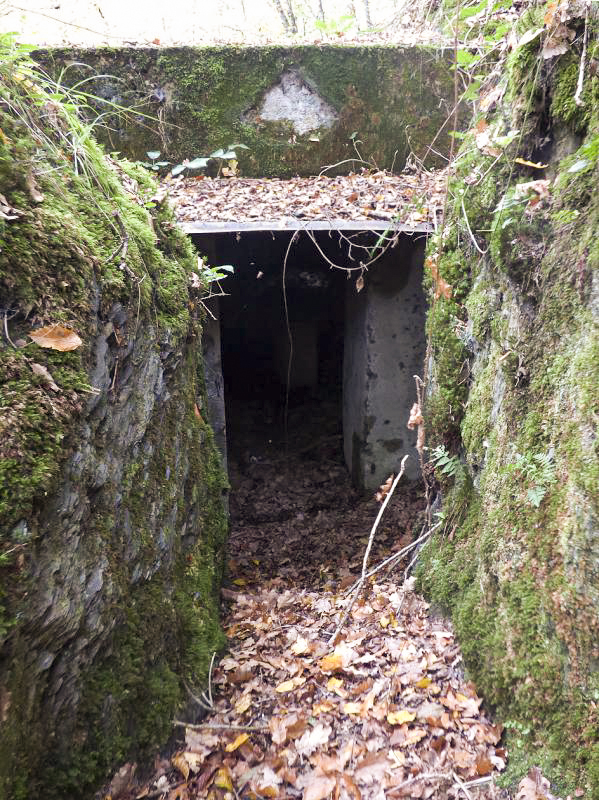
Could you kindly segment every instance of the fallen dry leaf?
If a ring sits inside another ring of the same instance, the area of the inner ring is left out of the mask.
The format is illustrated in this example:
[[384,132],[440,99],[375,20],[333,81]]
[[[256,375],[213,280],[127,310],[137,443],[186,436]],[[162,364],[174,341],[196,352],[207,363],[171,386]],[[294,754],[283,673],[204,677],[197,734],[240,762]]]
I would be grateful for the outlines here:
[[386,717],[389,724],[394,725],[401,725],[407,722],[413,721],[416,717],[416,713],[414,713],[404,709],[396,712],[389,712]]
[[233,752],[240,747],[244,743],[249,740],[249,733],[241,733],[236,737],[234,741],[226,745],[225,750],[230,753]]
[[528,775],[519,782],[516,800],[555,800],[554,796],[550,793],[550,783],[542,774],[538,767],[534,767],[529,770]]
[[298,784],[299,788],[303,788],[303,800],[323,800],[329,796],[333,790],[336,784],[335,778],[321,774],[316,770],[302,777]]
[[61,391],[55,382],[52,376],[46,367],[37,363],[33,362],[30,365],[31,370],[37,375],[43,378],[53,391],[57,392]]
[[296,751],[302,755],[309,755],[319,747],[327,743],[330,737],[332,730],[330,726],[318,722],[314,727],[306,731],[296,742]]
[[83,344],[82,340],[73,330],[59,324],[55,324],[34,330],[29,333],[29,337],[37,344],[42,347],[64,352],[75,350]]

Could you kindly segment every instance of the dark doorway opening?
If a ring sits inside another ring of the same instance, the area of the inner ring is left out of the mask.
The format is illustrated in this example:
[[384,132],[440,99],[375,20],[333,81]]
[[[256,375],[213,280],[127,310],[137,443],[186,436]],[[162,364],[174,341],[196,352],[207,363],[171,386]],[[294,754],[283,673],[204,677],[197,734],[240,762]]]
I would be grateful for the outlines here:
[[[316,439],[336,440],[337,447],[342,453],[342,392],[346,273],[329,267],[306,235],[300,235],[290,244],[290,233],[266,234],[248,233],[238,242],[232,237],[225,238],[217,252],[222,262],[235,265],[235,277],[226,281],[227,296],[220,301],[222,359],[226,409],[229,454],[238,459],[269,457],[291,447],[295,449],[307,447]],[[334,263],[346,264],[347,256],[334,239],[317,243]]]
[[[207,319],[203,336],[211,421],[223,452],[227,451],[231,490],[230,505],[232,572],[242,581],[278,575],[309,583],[325,580],[333,563],[343,573],[356,571],[356,542],[373,520],[372,490],[399,466],[403,449],[411,448],[406,423],[415,394],[412,374],[421,368],[424,345],[424,301],[421,285],[424,240],[404,236],[364,274],[364,286],[358,293],[356,283],[359,273],[332,268],[329,262],[344,267],[355,267],[378,238],[378,231],[349,232],[350,242],[334,231],[301,232],[291,241],[293,231],[246,232],[195,234],[196,244],[212,266],[232,264],[235,272],[222,283],[226,295],[211,306],[215,319]],[[381,556],[397,544],[422,500],[418,483],[405,483],[376,540]],[[294,345],[289,371],[289,330]]]
[[[286,453],[333,446],[357,488],[370,490],[386,479],[406,451],[413,450],[414,436],[405,426],[415,395],[413,375],[421,371],[424,348],[424,299],[421,286],[424,237],[400,235],[363,275],[364,287],[359,288],[360,262],[368,262],[368,252],[380,237],[379,231],[282,231],[211,232],[193,237],[211,265],[232,264],[235,273],[222,283],[226,294],[212,307],[219,321],[208,322],[205,337],[207,343],[206,364],[218,378],[212,392],[211,423],[221,419],[221,446],[236,463],[283,457]],[[413,457],[410,477],[418,477],[418,461]]]

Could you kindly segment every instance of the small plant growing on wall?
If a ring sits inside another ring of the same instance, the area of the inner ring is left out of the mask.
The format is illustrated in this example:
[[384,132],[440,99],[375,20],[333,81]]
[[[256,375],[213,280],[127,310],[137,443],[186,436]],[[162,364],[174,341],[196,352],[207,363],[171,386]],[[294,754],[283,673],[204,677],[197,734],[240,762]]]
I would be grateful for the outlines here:
[[539,507],[549,488],[556,481],[555,464],[550,454],[541,453],[533,454],[527,453],[525,454],[516,454],[515,461],[507,465],[506,470],[509,474],[516,474],[524,483],[527,487],[526,496],[531,505],[535,508]]
[[[191,160],[186,159],[172,167],[170,174],[175,177],[187,171],[206,169],[211,161],[217,161],[217,177],[233,177],[238,174],[239,168],[236,149],[250,149],[246,145],[239,143],[229,145],[226,149],[218,149],[206,157],[197,157]],[[169,161],[159,161],[161,151],[147,151],[148,162],[139,162],[145,167],[155,172],[159,172],[170,165]]]

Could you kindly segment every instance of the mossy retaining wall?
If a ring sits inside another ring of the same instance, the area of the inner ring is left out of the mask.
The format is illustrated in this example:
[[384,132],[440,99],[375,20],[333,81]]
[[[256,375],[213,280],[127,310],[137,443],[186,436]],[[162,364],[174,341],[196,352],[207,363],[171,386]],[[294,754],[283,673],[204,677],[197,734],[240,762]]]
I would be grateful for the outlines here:
[[[540,52],[544,35],[513,49],[497,85],[505,91],[496,108],[477,118],[458,155],[450,189],[451,202],[442,238],[436,236],[429,244],[430,284],[436,282],[434,264],[453,291],[450,301],[432,290],[428,326],[432,350],[431,387],[426,416],[429,447],[442,445],[453,457],[453,478],[442,477],[444,526],[423,548],[418,574],[421,587],[436,605],[452,614],[469,674],[506,727],[510,759],[506,781],[518,780],[532,763],[540,765],[562,797],[580,787],[586,797],[599,798],[599,208],[599,133],[598,20],[591,14],[582,106],[574,103],[585,19],[573,19],[567,24],[580,35],[568,53],[546,60]],[[475,140],[487,124],[492,137],[518,131],[501,154]],[[519,33],[544,26],[541,7],[521,19]],[[539,179],[549,181],[547,192],[514,187]],[[515,158],[548,164],[547,168],[530,168]]]
[[[448,151],[447,123],[453,106],[453,78],[450,51],[432,47],[349,46],[322,46],[207,47],[60,49],[38,51],[34,57],[63,84],[71,86],[83,80],[81,88],[100,98],[134,109],[133,116],[109,114],[101,120],[111,129],[95,131],[110,151],[119,151],[130,159],[147,161],[146,151],[161,151],[160,159],[176,164],[240,142],[250,148],[236,150],[243,176],[278,177],[318,174],[325,165],[337,165],[328,174],[356,171],[365,166],[358,156],[381,169],[401,170],[410,151],[430,164],[443,162],[436,154]],[[338,118],[331,128],[321,127],[299,135],[288,120],[268,121],[258,114],[264,94],[279,82],[282,75],[292,71],[336,112]],[[91,100],[92,105],[102,114],[111,109]],[[432,151],[428,147],[440,130]]]
[[[81,123],[43,93],[36,75],[28,76],[17,64],[0,89],[0,180],[4,199],[16,210],[0,221],[0,292],[4,330],[0,355],[0,798],[88,796],[116,765],[161,746],[172,732],[171,719],[184,700],[183,677],[198,687],[205,680],[212,653],[224,644],[217,615],[226,525],[222,496],[226,483],[205,412],[199,299],[187,287],[197,260],[187,239],[176,229],[169,210],[149,202],[154,190],[144,169],[106,159]],[[84,344],[70,353],[41,348],[27,337],[32,329],[57,322],[76,330]]]

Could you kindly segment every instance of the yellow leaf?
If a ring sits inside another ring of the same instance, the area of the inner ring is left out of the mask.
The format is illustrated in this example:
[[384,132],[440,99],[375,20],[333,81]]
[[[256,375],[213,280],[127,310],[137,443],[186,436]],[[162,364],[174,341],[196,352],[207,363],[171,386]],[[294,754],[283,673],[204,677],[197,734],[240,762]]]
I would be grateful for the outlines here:
[[383,616],[379,619],[379,623],[383,629],[387,628],[390,623],[390,619],[386,616]]
[[233,752],[244,743],[249,740],[249,735],[246,733],[240,733],[234,741],[226,745],[226,752]]
[[326,685],[326,689],[337,694],[340,696],[346,696],[346,692],[342,691],[343,680],[334,677],[330,677]]
[[312,715],[317,716],[322,713],[325,713],[333,710],[334,706],[332,703],[324,701],[326,702],[317,703],[313,705],[312,710]]
[[233,582],[236,585],[241,586],[245,586],[246,584],[246,580],[243,578],[236,578],[238,579],[234,579]]
[[427,688],[431,685],[432,681],[429,677],[424,677],[416,683],[415,686],[422,689]]
[[347,714],[360,714],[362,710],[362,703],[356,702],[348,702],[343,705],[343,712]]
[[397,712],[389,712],[387,715],[387,721],[392,725],[400,725],[415,720],[416,714],[404,709]]
[[256,792],[260,797],[269,798],[276,798],[278,795],[278,789],[274,786],[265,786],[263,787],[257,787]]
[[276,687],[275,691],[279,693],[285,693],[293,690],[296,686],[296,682],[292,679],[286,681],[282,683]]
[[548,164],[543,164],[539,162],[533,162],[520,158],[515,158],[514,161],[519,164],[538,169],[544,169],[548,167]]
[[75,350],[83,344],[82,339],[72,330],[61,325],[55,324],[32,331],[29,335],[32,340],[41,347],[65,352]]
[[243,695],[235,704],[234,709],[237,714],[242,714],[246,712],[250,707],[251,703],[251,699],[250,695]]
[[185,780],[188,780],[190,772],[190,767],[188,763],[183,754],[179,753],[172,758],[172,764],[182,775]]
[[229,772],[226,768],[220,768],[217,772],[213,781],[214,785],[219,788],[228,791],[233,792],[233,786]]
[[324,672],[333,672],[342,668],[343,664],[342,653],[334,653],[321,659],[319,663],[320,668]]

